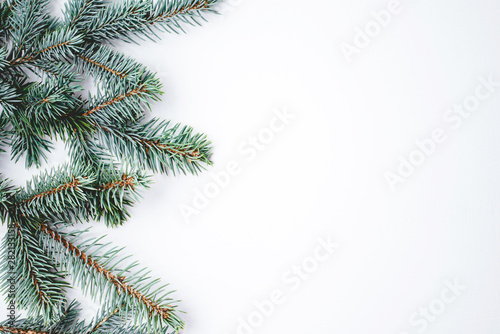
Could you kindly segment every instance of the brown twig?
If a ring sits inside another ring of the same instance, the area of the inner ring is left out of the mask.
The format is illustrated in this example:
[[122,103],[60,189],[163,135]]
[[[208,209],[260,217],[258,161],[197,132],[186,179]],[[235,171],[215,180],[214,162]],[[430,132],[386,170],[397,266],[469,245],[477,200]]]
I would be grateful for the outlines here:
[[0,332],[5,332],[13,334],[48,334],[48,332],[42,331],[29,330],[18,328],[4,326],[0,326]]
[[95,326],[89,333],[93,333],[94,332],[106,322],[113,316],[117,313],[119,312],[119,310],[124,306],[122,305],[118,307],[106,317]]
[[121,78],[126,78],[127,76],[127,74],[126,73],[117,71],[110,68],[92,59],[79,54],[77,56],[82,59],[92,64]]
[[[148,146],[155,146],[166,151],[183,156],[188,156],[189,158],[196,159],[200,156],[200,152],[197,150],[191,150],[187,149],[183,150],[176,149],[167,144],[161,144],[158,139],[154,141],[152,140],[146,140],[142,139],[140,142],[147,145]],[[147,151],[148,153],[148,149],[147,147]]]
[[34,60],[37,57],[43,53],[55,48],[60,47],[66,45],[70,43],[70,41],[66,41],[55,45],[53,45],[43,49],[35,54],[29,57],[21,57],[10,62],[11,65],[15,65],[20,64]]
[[159,16],[149,23],[152,25],[161,20],[170,18],[180,14],[184,14],[190,11],[195,10],[202,10],[208,8],[209,5],[207,0],[205,0],[199,3],[188,6],[187,6],[183,8],[179,8],[173,12],[160,16]]
[[108,190],[112,188],[121,187],[131,187],[133,190],[134,188],[133,178],[134,177],[123,174],[122,179],[120,180],[110,182],[100,186],[98,186],[99,191],[100,190]]
[[69,188],[75,188],[79,185],[79,181],[78,179],[74,179],[74,180],[58,187],[41,193],[33,196],[23,201],[23,203],[27,203],[33,201],[33,200],[48,196],[53,194],[58,193]]
[[142,85],[138,88],[136,88],[118,96],[95,107],[83,113],[83,116],[87,116],[95,112],[122,100],[133,95],[136,95],[147,91],[144,85]]

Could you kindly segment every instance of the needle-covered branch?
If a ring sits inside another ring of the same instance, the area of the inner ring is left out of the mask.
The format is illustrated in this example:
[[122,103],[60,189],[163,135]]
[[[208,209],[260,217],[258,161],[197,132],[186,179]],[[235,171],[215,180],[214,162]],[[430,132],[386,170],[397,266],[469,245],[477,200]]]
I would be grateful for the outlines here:
[[90,330],[88,325],[78,319],[80,315],[79,302],[74,301],[67,305],[63,305],[60,309],[57,315],[47,321],[42,317],[31,316],[31,317],[20,319],[21,318],[7,320],[0,323],[0,333],[13,334],[90,334]]
[[33,130],[37,135],[41,136],[60,137],[66,140],[76,132],[81,132],[86,133],[91,131],[92,127],[88,121],[79,112],[84,102],[75,94],[83,89],[79,85],[75,85],[72,81],[61,78],[56,79],[52,78],[40,83],[35,83],[30,86],[24,97],[24,105],[26,109],[26,117]]
[[[9,320],[0,322],[0,333],[5,334],[147,334],[149,333],[146,327],[142,325],[137,325],[129,324],[130,314],[126,313],[122,307],[110,304],[106,304],[88,324],[85,321],[79,320],[80,314],[80,304],[74,300],[68,306],[61,309],[59,317],[55,317],[48,323],[41,317],[32,317],[21,319]],[[168,331],[168,327],[155,332],[155,334],[166,334]]]
[[146,71],[138,80],[126,80],[118,82],[105,93],[99,93],[92,101],[89,107],[81,114],[96,123],[103,124],[121,123],[128,120],[131,121],[135,120],[143,115],[144,110],[150,108],[150,101],[157,101],[162,93],[161,88],[161,82],[152,74]]
[[11,65],[19,65],[33,61],[41,58],[47,61],[58,60],[65,60],[71,57],[80,51],[80,47],[84,37],[78,34],[76,30],[64,27],[48,33],[33,45],[30,50],[23,55],[15,59],[10,62]]
[[138,64],[135,60],[113,50],[106,45],[94,44],[87,47],[85,51],[77,55],[75,62],[78,71],[82,73],[87,73],[99,81],[109,82],[110,84],[114,84],[118,81],[126,80],[135,81],[139,80],[141,75],[143,75],[146,71],[145,67],[141,64]]
[[[10,223],[9,231],[4,238],[2,246],[2,265],[0,269],[1,279],[1,292],[6,294],[8,303],[15,302],[20,309],[27,310],[29,315],[42,315],[47,322],[56,315],[60,309],[66,302],[65,291],[69,286],[64,280],[63,276],[58,273],[53,261],[42,248],[39,240],[29,231],[30,227],[15,223]],[[9,292],[10,286],[15,286],[15,292]]]
[[175,301],[168,297],[172,291],[165,291],[166,285],[159,286],[159,280],[151,278],[145,268],[133,271],[139,264],[133,263],[123,268],[119,268],[126,257],[116,260],[122,249],[115,247],[109,247],[109,244],[102,244],[101,238],[90,238],[83,242],[77,242],[73,240],[81,240],[83,232],[65,233],[58,231],[43,223],[40,228],[41,234],[41,241],[48,252],[53,252],[53,256],[59,260],[59,265],[71,274],[74,281],[81,287],[84,292],[97,300],[111,302],[116,305],[122,305],[126,311],[131,313],[135,323],[147,322],[149,330],[156,331],[167,326],[174,330],[178,330],[183,327],[183,323],[176,313]]
[[53,169],[49,172],[45,171],[28,182],[25,188],[20,188],[14,196],[14,203],[12,211],[16,217],[50,217],[64,212],[68,210],[77,210],[85,207],[88,198],[86,192],[93,189],[92,185],[95,180],[91,174],[86,170],[82,168],[76,169],[67,165],[57,169]]
[[148,188],[150,183],[150,178],[143,173],[135,171],[121,171],[113,166],[103,165],[94,170],[88,169],[76,169],[65,166],[42,173],[28,182],[26,188],[19,188],[5,200],[6,211],[14,218],[22,218],[58,220],[69,222],[96,220],[104,220],[105,224],[109,226],[121,225],[129,217],[128,208],[140,199],[140,190]]
[[121,151],[125,161],[131,160],[154,172],[166,173],[170,171],[174,173],[180,172],[196,174],[203,169],[205,165],[210,165],[211,143],[204,134],[193,134],[192,128],[178,125],[170,126],[169,122],[153,119],[143,124],[139,122],[124,124],[120,126],[103,126],[99,139],[115,156]]
[[219,0],[162,0],[156,1],[148,0],[144,1],[140,0],[129,0],[124,2],[109,4],[90,21],[88,26],[85,30],[87,38],[101,42],[119,39],[125,40],[131,42],[136,42],[135,37],[142,39],[146,37],[153,40],[158,38],[156,36],[156,31],[178,32],[182,30],[181,24],[199,24],[203,19],[202,12],[214,12],[213,7]]
[[90,199],[89,205],[90,217],[95,220],[99,220],[103,219],[106,225],[111,226],[121,225],[129,217],[128,208],[138,201],[140,197],[139,190],[149,187],[150,182],[150,178],[141,173],[135,172],[120,172],[107,169],[98,174],[95,189],[88,196]]
[[[128,0],[116,2],[105,0],[67,0],[62,19],[51,17],[49,0],[6,0],[0,2],[0,154],[8,154],[16,162],[23,158],[26,167],[39,167],[47,160],[56,140],[62,140],[69,152],[69,162],[43,171],[22,187],[13,187],[8,179],[0,178],[0,220],[10,228],[3,242],[0,275],[0,292],[21,311],[27,311],[28,317],[0,323],[0,333],[20,334],[160,334],[180,330],[183,326],[174,301],[169,297],[170,291],[156,279],[150,278],[147,269],[138,269],[138,263],[126,264],[120,249],[101,242],[101,238],[88,239],[82,231],[68,232],[64,230],[80,222],[102,221],[110,228],[122,224],[129,218],[129,207],[139,200],[141,189],[149,187],[151,177],[144,172],[197,173],[210,164],[211,144],[203,134],[194,134],[192,128],[154,119],[145,122],[145,113],[163,93],[159,79],[143,65],[113,49],[109,44],[117,40],[136,42],[140,39],[156,40],[158,31],[180,32],[185,24],[196,25],[203,20],[202,14],[213,11],[217,0]],[[65,280],[69,275],[84,292],[103,304],[103,309],[90,324],[80,321],[76,302],[66,307],[68,285]],[[14,296],[9,291],[12,280],[17,284]],[[94,88],[86,89],[93,82]]]

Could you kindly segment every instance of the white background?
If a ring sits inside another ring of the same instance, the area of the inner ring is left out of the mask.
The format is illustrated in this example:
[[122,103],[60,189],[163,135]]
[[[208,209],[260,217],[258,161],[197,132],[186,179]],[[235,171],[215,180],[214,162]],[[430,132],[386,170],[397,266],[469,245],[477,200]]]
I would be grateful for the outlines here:
[[[187,34],[164,34],[162,42],[137,45],[117,44],[118,48],[159,73],[166,94],[151,110],[155,116],[187,124],[208,135],[214,146],[214,166],[199,176],[156,176],[153,188],[145,192],[143,200],[131,210],[132,218],[122,227],[110,231],[96,223],[95,232],[109,234],[109,240],[127,247],[126,251],[176,289],[187,324],[184,333],[199,334],[304,333],[383,334],[418,333],[423,326],[410,323],[409,318],[430,305],[438,305],[446,279],[466,287],[422,332],[430,333],[498,333],[500,326],[500,231],[498,227],[500,192],[500,87],[455,129],[444,118],[450,108],[474,94],[480,77],[500,80],[500,2],[493,0],[468,1],[464,0],[401,0],[401,13],[394,15],[390,23],[348,62],[339,45],[354,42],[356,26],[361,29],[374,20],[370,13],[387,8],[389,1],[286,0],[226,1],[219,16],[207,15],[208,22],[201,27],[186,27]],[[384,174],[397,171],[400,156],[406,159],[419,147],[414,142],[428,138],[439,127],[447,136],[414,172],[391,191]],[[240,170],[198,213],[185,218],[180,209],[192,206],[195,195],[213,181],[211,175],[226,170],[226,163],[237,160]],[[294,114],[294,118],[251,160],[237,148],[267,128],[276,108]],[[284,279],[294,264],[309,263],[320,238],[332,238],[340,247],[295,287]],[[282,290],[285,299],[270,314],[259,317],[255,303],[269,298],[273,290]],[[2,171],[20,186],[32,172],[4,162]],[[51,165],[66,159],[64,151],[53,154]],[[240,321],[249,321],[255,324],[243,330]],[[88,305],[86,312],[91,315],[95,306]]]

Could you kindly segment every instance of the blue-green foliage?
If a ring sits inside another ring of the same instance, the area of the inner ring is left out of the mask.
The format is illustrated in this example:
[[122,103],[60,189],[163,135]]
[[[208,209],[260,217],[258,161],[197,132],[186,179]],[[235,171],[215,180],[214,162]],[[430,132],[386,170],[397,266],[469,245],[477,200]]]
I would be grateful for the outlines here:
[[[103,242],[101,238],[84,237],[85,231],[67,229],[80,222],[101,221],[109,227],[119,226],[129,218],[128,208],[139,200],[141,190],[149,187],[152,173],[187,173],[196,174],[210,164],[211,144],[203,134],[196,133],[189,127],[154,118],[146,121],[146,113],[163,94],[160,80],[143,65],[114,49],[110,43],[121,41],[137,43],[145,39],[158,40],[158,32],[181,32],[184,25],[198,25],[203,19],[202,14],[213,11],[217,0],[127,0],[118,2],[98,0],[68,0],[60,20],[49,15],[50,0],[8,0],[0,2],[0,154],[16,161],[22,160],[27,168],[41,166],[54,146],[54,140],[62,140],[70,153],[66,164],[39,173],[23,187],[14,187],[7,178],[0,177],[0,216],[2,223],[7,223],[9,232],[3,239],[0,290],[6,297],[6,302],[15,302],[20,309],[27,311],[28,318],[0,323],[0,333],[29,333],[34,332],[85,334],[123,333],[128,334],[166,333],[179,330],[184,326],[175,302],[170,296],[171,291],[135,262],[127,265],[120,249]],[[68,282],[73,282],[95,300],[102,303],[102,310],[91,323],[79,321],[78,303],[67,301]],[[83,94],[88,76],[92,78],[97,89],[95,94]],[[17,289],[15,298],[8,293],[12,279],[16,282]]]

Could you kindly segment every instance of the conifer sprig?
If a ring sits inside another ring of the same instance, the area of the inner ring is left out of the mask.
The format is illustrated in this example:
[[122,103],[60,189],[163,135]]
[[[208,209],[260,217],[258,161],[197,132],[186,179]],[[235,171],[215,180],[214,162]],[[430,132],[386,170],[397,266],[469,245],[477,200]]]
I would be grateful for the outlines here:
[[63,167],[44,172],[37,176],[27,183],[26,188],[19,188],[14,197],[14,201],[15,205],[12,211],[19,217],[31,217],[36,218],[53,216],[68,210],[84,207],[87,200],[86,191],[92,190],[93,177],[89,172],[84,169],[76,169],[72,167],[64,166]]
[[[79,231],[71,235],[54,229],[45,224],[40,224],[41,238],[44,248],[60,261],[59,265],[71,274],[74,280],[82,289],[86,293],[100,301],[111,301],[117,305],[123,304],[124,311],[131,313],[135,324],[147,323],[150,331],[160,330],[166,326],[176,331],[183,327],[183,322],[176,313],[175,301],[168,297],[172,291],[165,291],[166,285],[158,286],[159,280],[149,278],[149,272],[145,268],[131,271],[138,266],[137,262],[120,269],[121,263],[126,257],[116,260],[122,249],[114,247],[110,248],[108,244],[102,244],[101,239],[91,238],[77,245],[72,239],[81,239],[84,232]],[[92,277],[100,284],[96,285],[88,285],[88,277]],[[154,288],[154,293],[149,292]]]
[[[63,276],[58,273],[53,261],[42,248],[37,238],[34,238],[32,233],[28,231],[29,227],[23,227],[15,222],[4,239],[2,246],[2,257],[11,259],[2,263],[2,281],[1,290],[8,296],[7,302],[15,301],[21,308],[28,310],[31,315],[43,314],[46,321],[51,321],[49,320],[58,314],[53,313],[57,311],[66,303],[65,290],[70,286],[63,280]],[[12,283],[16,286],[16,291],[15,295],[6,293]],[[14,249],[13,254],[8,251]]]
[[[60,316],[54,318],[47,324],[42,317],[34,317],[5,321],[0,323],[0,333],[11,334],[149,334],[148,329],[143,325],[134,325],[129,322],[131,315],[124,310],[123,307],[109,304],[99,311],[97,316],[88,323],[84,321],[79,320],[80,312],[80,306],[78,302],[74,301],[59,311]],[[169,332],[165,329],[161,329],[155,334],[165,334]]]
[[155,30],[171,32],[183,31],[181,26],[182,22],[190,25],[199,24],[203,12],[214,12],[213,8],[217,0],[193,0],[161,1],[155,2],[151,0],[130,0],[109,5],[100,13],[101,17],[95,17],[90,23],[86,30],[87,37],[100,42],[110,41],[121,39],[130,42],[136,42],[135,37],[142,39],[145,37],[153,40],[158,39]]
[[79,35],[76,30],[70,28],[62,27],[45,35],[43,38],[36,42],[31,51],[23,56],[12,60],[9,64],[14,65],[21,65],[41,58],[47,61],[50,61],[55,59],[60,60],[66,60],[71,57],[80,50],[80,46],[83,41],[83,36]]
[[105,126],[100,133],[100,141],[115,155],[123,151],[126,160],[134,161],[142,167],[156,172],[165,173],[169,171],[196,174],[203,169],[202,164],[210,164],[210,159],[211,142],[206,139],[205,135],[193,133],[191,128],[178,125],[170,126],[169,122],[153,119],[145,123],[126,124],[119,126]]
[[124,55],[113,50],[105,45],[94,44],[90,46],[84,51],[78,54],[75,60],[75,63],[79,72],[88,73],[94,78],[99,81],[114,83],[117,79],[118,81],[126,79],[131,80],[138,80],[137,76],[146,71],[145,67],[134,60]]
[[[109,44],[119,40],[136,43],[143,39],[157,40],[159,31],[176,32],[183,31],[183,26],[200,24],[204,13],[213,12],[217,0],[126,0],[122,2],[103,0],[68,0],[63,11],[63,19],[56,19],[49,14],[49,0],[8,0],[0,2],[0,155],[9,152],[12,160],[23,159],[26,167],[40,167],[53,148],[55,139],[64,141],[69,152],[69,161],[61,166],[42,171],[23,187],[14,187],[7,178],[0,178],[0,219],[10,227],[1,247],[0,291],[21,310],[27,311],[28,317],[0,323],[0,333],[19,334],[139,334],[166,333],[180,330],[184,325],[170,290],[136,262],[127,265],[121,248],[115,247],[99,238],[89,238],[84,230],[67,231],[77,223],[96,221],[114,227],[123,224],[130,216],[128,209],[140,199],[141,190],[150,187],[151,177],[148,173],[197,173],[210,164],[211,146],[205,135],[196,133],[189,127],[155,119],[145,121],[145,114],[162,95],[162,86],[158,78],[143,65],[113,49]],[[78,302],[67,303],[68,278],[80,287],[83,292],[102,303],[102,310],[90,324],[79,320]],[[88,76],[95,82],[96,94],[83,94]],[[18,284],[15,296],[7,294],[12,278]]]
[[92,101],[87,109],[83,112],[82,116],[88,117],[95,122],[100,124],[111,123],[121,123],[125,121],[134,121],[142,116],[145,109],[150,109],[150,101],[157,101],[162,93],[160,81],[152,73],[146,72],[138,80],[126,80],[116,83],[109,91],[104,94],[100,92]]

